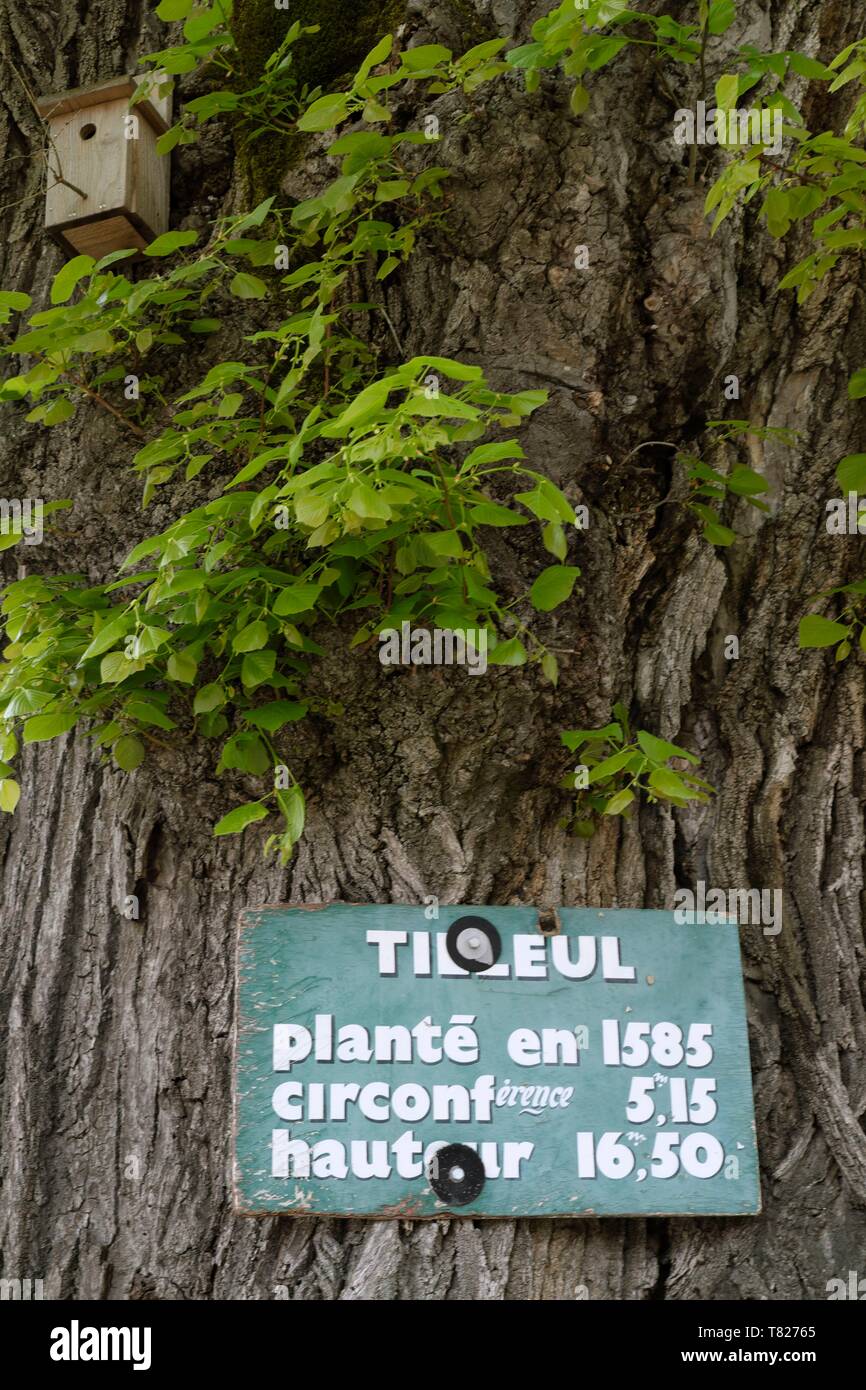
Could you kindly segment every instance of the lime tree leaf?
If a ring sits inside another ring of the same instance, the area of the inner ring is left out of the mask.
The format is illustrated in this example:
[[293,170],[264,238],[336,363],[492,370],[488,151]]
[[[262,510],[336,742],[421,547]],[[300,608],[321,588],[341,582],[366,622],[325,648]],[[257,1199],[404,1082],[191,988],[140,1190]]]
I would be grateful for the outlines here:
[[735,75],[723,75],[716,83],[715,88],[716,104],[719,109],[726,110],[736,106],[739,93],[739,78]]
[[383,37],[367,55],[363,61],[355,77],[355,86],[359,85],[366,79],[373,67],[377,66],[385,61],[390,55],[393,43],[393,37],[390,33]]
[[857,492],[866,491],[866,454],[857,454],[844,457],[836,468],[836,478],[843,492]]
[[193,706],[194,714],[207,714],[223,706],[226,702],[226,694],[221,684],[217,683],[212,683],[203,687],[196,693]]
[[630,747],[621,750],[602,761],[592,768],[588,779],[590,784],[594,784],[611,776],[620,771],[634,758],[634,749]]
[[78,255],[64,265],[54,278],[50,295],[51,303],[57,305],[68,301],[80,280],[91,272],[95,264],[94,258],[87,255]]
[[848,386],[848,394],[851,399],[860,399],[866,396],[866,368],[861,368],[854,372],[849,381]]
[[546,678],[556,687],[559,675],[559,666],[556,657],[552,652],[546,652],[541,663],[542,670]]
[[809,615],[800,620],[798,639],[800,648],[826,648],[850,637],[850,629],[845,625],[818,615]]
[[649,786],[660,795],[678,800],[686,800],[693,799],[698,794],[690,789],[673,770],[665,768],[657,768],[649,776]]
[[799,75],[809,78],[815,78],[825,80],[833,78],[833,72],[823,64],[814,59],[795,52],[789,52],[788,57],[791,70]]
[[193,8],[197,0],[161,0],[161,3],[157,6],[156,13],[159,18],[167,22],[171,22],[185,18]]
[[604,814],[609,816],[620,814],[634,799],[634,793],[629,789],[623,789],[612,797],[607,803],[604,810]]
[[715,522],[708,522],[704,525],[702,533],[705,540],[714,545],[727,547],[733,544],[736,539],[736,533],[728,527]]
[[558,522],[549,522],[543,527],[542,534],[543,543],[546,550],[560,560],[564,560],[567,553],[567,540],[563,526]]
[[58,712],[41,715],[36,715],[26,720],[23,730],[23,736],[25,744],[49,740],[67,732],[73,727],[77,720],[77,713]]
[[143,254],[152,257],[168,256],[180,249],[195,242],[198,237],[198,233],[191,230],[186,231],[169,231],[158,237],[143,250]]
[[124,680],[130,675],[141,669],[144,663],[128,659],[124,652],[109,652],[102,659],[100,666],[100,679],[105,684],[117,684]]
[[177,727],[174,721],[167,716],[161,708],[145,699],[130,699],[125,708],[125,713],[138,723],[157,727],[170,731]]
[[244,712],[245,719],[256,727],[271,732],[276,732],[287,723],[296,721],[304,717],[308,710],[308,705],[302,702],[280,701],[275,701],[254,710]]
[[267,291],[267,286],[260,278],[246,272],[238,272],[232,279],[229,286],[230,293],[236,297],[247,300],[254,299],[258,300],[263,298]]
[[276,660],[276,653],[272,650],[256,650],[250,652],[244,657],[241,673],[242,684],[248,689],[252,689],[269,680],[274,671]]
[[170,679],[186,684],[193,684],[197,672],[198,664],[194,657],[188,652],[175,652],[170,656],[167,665],[167,673]]
[[145,750],[141,741],[133,735],[123,735],[114,745],[112,751],[114,760],[118,767],[125,771],[133,771],[140,765],[144,758]]
[[488,664],[511,666],[520,666],[526,663],[527,655],[525,648],[519,638],[515,637],[499,644],[488,654]]
[[121,640],[129,631],[132,624],[132,617],[128,613],[121,616],[105,624],[95,636],[80,658],[79,665],[93,657],[101,654]]
[[277,793],[277,803],[286,823],[286,836],[294,843],[298,840],[303,832],[305,821],[305,799],[301,788],[297,784],[286,791]]
[[555,608],[570,596],[580,569],[574,566],[555,565],[549,567],[538,576],[530,590],[530,601],[536,610],[546,612]]
[[0,291],[0,313],[7,311],[22,311],[28,308],[31,302],[31,297],[27,294],[22,292],[6,291]]
[[6,778],[0,784],[0,810],[9,813],[14,812],[20,798],[20,786],[14,779]]
[[707,27],[710,34],[719,35],[725,32],[735,20],[735,7],[734,0],[711,0]]
[[589,106],[590,98],[588,90],[582,84],[578,83],[573,89],[570,98],[570,110],[575,116],[583,114]]
[[238,652],[251,652],[259,650],[266,645],[268,638],[268,630],[265,623],[259,620],[247,625],[233,639],[233,649]]
[[730,476],[725,480],[729,490],[737,495],[749,496],[768,491],[768,485],[766,479],[749,467],[741,465],[734,468]]
[[684,749],[667,741],[641,730],[636,735],[638,743],[642,751],[654,762],[663,762],[670,758],[677,757],[683,758],[696,765],[699,759]]
[[329,129],[341,123],[348,114],[348,93],[324,95],[311,104],[297,122],[298,128],[303,131],[321,131]]
[[277,616],[285,616],[307,611],[314,607],[322,591],[322,586],[314,583],[302,582],[283,589],[279,594],[273,605],[273,613]]
[[245,829],[247,825],[265,819],[268,814],[268,809],[260,802],[250,802],[243,805],[230,812],[219,821],[214,828],[214,836],[221,836],[238,833]]

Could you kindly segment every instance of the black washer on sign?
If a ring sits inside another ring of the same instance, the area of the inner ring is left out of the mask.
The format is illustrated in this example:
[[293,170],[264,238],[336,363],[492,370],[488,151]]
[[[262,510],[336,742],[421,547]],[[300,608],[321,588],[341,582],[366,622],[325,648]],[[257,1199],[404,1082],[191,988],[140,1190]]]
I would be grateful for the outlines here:
[[[468,915],[458,919],[449,926],[446,938],[446,948],[451,959],[464,969],[472,973],[478,973],[488,969],[497,962],[501,954],[502,947],[500,934],[493,924],[481,917]],[[456,945],[459,937],[466,929],[472,929],[481,933],[487,938],[491,950],[492,960],[487,962],[463,956]]]
[[[428,1166],[427,1177],[437,1197],[449,1206],[462,1206],[474,1201],[482,1190],[485,1180],[483,1163],[475,1151],[464,1144],[449,1144],[434,1154]],[[462,1169],[463,1176],[457,1180],[450,1176],[454,1169]]]

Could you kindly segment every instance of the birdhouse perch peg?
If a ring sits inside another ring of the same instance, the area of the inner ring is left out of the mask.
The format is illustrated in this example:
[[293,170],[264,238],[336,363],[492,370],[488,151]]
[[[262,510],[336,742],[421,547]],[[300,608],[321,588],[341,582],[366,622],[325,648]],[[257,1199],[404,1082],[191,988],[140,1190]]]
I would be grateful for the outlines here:
[[37,106],[48,127],[50,138],[45,228],[68,253],[91,255],[97,259],[112,251],[133,248],[141,250],[168,228],[170,160],[156,152],[157,137],[170,127],[171,95],[160,97],[153,90],[131,110],[128,102],[141,80],[128,75],[98,85],[38,99]]

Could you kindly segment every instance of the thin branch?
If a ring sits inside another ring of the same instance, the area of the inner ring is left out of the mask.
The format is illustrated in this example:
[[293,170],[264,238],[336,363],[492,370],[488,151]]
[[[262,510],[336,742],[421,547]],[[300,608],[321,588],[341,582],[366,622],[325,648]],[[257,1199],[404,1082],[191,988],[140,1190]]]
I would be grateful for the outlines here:
[[70,374],[72,380],[87,396],[113,415],[127,428],[139,438],[143,439],[147,437],[145,431],[135,424],[121,411],[114,406],[80,379]]

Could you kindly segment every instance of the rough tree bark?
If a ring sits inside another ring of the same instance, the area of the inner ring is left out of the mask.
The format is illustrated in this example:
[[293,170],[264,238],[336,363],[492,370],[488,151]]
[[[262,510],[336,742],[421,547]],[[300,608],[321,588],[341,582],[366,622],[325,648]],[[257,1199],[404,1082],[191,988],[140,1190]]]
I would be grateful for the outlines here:
[[[846,377],[866,360],[866,321],[859,264],[846,262],[802,310],[775,286],[794,247],[771,241],[747,211],[710,242],[701,207],[707,182],[688,187],[686,162],[671,140],[674,103],[639,52],[596,77],[590,110],[579,122],[567,115],[567,83],[551,74],[531,99],[515,76],[488,87],[465,125],[455,98],[427,99],[444,133],[436,161],[454,168],[448,219],[388,291],[388,311],[407,355],[428,350],[481,362],[497,387],[551,391],[523,440],[530,458],[590,509],[591,527],[572,542],[583,589],[548,623],[563,666],[557,691],[532,673],[495,669],[482,681],[455,670],[384,674],[373,653],[351,660],[331,648],[315,679],[347,712],[295,736],[294,767],[311,796],[310,826],[288,871],[264,862],[255,830],[236,843],[211,839],[214,811],[243,798],[242,787],[214,778],[209,748],[158,749],[134,776],[103,767],[84,739],[28,752],[21,807],[0,825],[0,1012],[4,1025],[0,1231],[2,1275],[43,1277],[51,1297],[270,1298],[281,1285],[292,1299],[571,1299],[582,1284],[593,1298],[824,1298],[827,1280],[863,1263],[866,1181],[862,892],[863,664],[796,650],[796,622],[812,592],[862,574],[862,543],[826,535],[823,515],[838,457],[855,450],[863,410],[846,399]],[[274,900],[416,902],[427,892],[446,902],[670,907],[675,883],[783,887],[786,921],[779,937],[742,929],[765,1209],[759,1219],[384,1223],[233,1217],[230,1196],[230,1043],[235,928],[240,908]],[[168,523],[171,503],[161,498],[142,522],[129,441],[109,416],[85,413],[49,433],[5,413],[0,494],[75,498],[73,520],[24,557],[34,570],[76,570],[104,579],[147,526]],[[89,5],[0,2],[5,204],[36,189],[35,122],[19,77],[40,94],[127,72],[164,34],[142,0],[93,0]],[[719,791],[711,805],[682,814],[646,807],[631,824],[608,823],[590,844],[563,833],[559,729],[605,722],[616,698],[629,701],[643,726],[696,748]],[[724,553],[701,542],[681,505],[657,506],[675,479],[666,449],[625,456],[645,439],[687,440],[724,411],[722,380],[739,375],[744,417],[801,431],[798,447],[751,445],[773,488],[772,515],[737,514],[743,540]],[[856,0],[774,0],[740,7],[736,39],[830,55],[857,35]],[[546,5],[517,0],[410,0],[404,34],[463,46],[497,32],[524,36]],[[175,156],[173,225],[203,226],[238,185],[225,132]],[[2,285],[46,296],[61,254],[42,238],[40,197],[6,209]],[[529,528],[496,554],[506,585],[536,573],[540,553]],[[324,161],[310,157],[284,184],[295,196],[324,177]],[[125,921],[119,907],[132,891],[142,899],[142,921]],[[804,108],[814,125],[828,119],[814,88]],[[676,105],[697,98],[693,78],[680,74]],[[739,636],[739,661],[724,660],[725,635]],[[579,244],[589,247],[589,270],[572,265]],[[249,327],[239,305],[230,332]],[[1,557],[9,579],[19,556]]]

